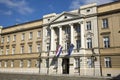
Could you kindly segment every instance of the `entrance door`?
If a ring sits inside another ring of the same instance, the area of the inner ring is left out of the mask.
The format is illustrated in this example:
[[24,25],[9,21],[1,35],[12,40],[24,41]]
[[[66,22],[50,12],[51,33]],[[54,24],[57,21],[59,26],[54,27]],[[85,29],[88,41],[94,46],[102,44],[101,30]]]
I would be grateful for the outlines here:
[[63,74],[69,74],[69,59],[67,58],[63,58],[62,64],[62,68]]

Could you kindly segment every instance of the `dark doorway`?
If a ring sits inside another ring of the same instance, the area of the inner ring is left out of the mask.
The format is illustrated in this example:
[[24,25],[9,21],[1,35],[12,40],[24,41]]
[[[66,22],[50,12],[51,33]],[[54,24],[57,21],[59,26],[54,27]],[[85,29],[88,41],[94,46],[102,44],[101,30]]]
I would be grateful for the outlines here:
[[62,68],[63,74],[69,74],[69,58],[63,58],[62,64]]

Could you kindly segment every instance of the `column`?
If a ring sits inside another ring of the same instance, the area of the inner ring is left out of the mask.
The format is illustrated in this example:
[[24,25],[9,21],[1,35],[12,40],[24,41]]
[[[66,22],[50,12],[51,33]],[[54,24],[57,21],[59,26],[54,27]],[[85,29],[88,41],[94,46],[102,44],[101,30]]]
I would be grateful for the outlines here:
[[58,26],[59,30],[59,45],[62,45],[62,26]]
[[78,24],[80,24],[81,30],[81,48],[85,48],[85,37],[84,36],[85,32],[84,27],[85,29],[84,22],[82,21]]
[[73,24],[69,24],[70,26],[70,30],[71,36],[70,37],[72,45],[74,43],[73,38],[73,32],[74,34],[73,29]]
[[54,44],[53,46],[54,42],[53,44],[54,36],[54,31],[52,27],[51,29],[51,35],[50,40],[51,38],[50,42],[51,41],[50,43],[51,47],[50,46],[51,49],[49,50],[53,51],[54,49]]

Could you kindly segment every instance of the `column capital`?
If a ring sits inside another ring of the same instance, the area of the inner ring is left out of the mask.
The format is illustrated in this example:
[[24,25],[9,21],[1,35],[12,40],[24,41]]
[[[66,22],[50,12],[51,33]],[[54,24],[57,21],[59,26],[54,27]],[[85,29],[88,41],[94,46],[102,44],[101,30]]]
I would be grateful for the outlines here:
[[53,29],[53,27],[50,27],[50,29]]
[[83,21],[81,21],[77,23],[82,24],[83,24]]
[[70,23],[69,26],[73,26],[73,23]]
[[62,28],[62,25],[59,25],[58,28]]

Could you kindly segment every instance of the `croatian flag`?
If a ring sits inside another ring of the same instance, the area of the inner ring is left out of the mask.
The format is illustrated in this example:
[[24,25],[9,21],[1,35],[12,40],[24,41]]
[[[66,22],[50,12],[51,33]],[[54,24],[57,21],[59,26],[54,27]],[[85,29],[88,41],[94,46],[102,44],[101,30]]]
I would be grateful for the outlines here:
[[70,44],[70,46],[68,50],[68,56],[70,56],[73,50],[74,46],[73,44]]
[[60,45],[59,45],[56,51],[56,55],[58,58],[61,53],[62,51],[62,46]]

